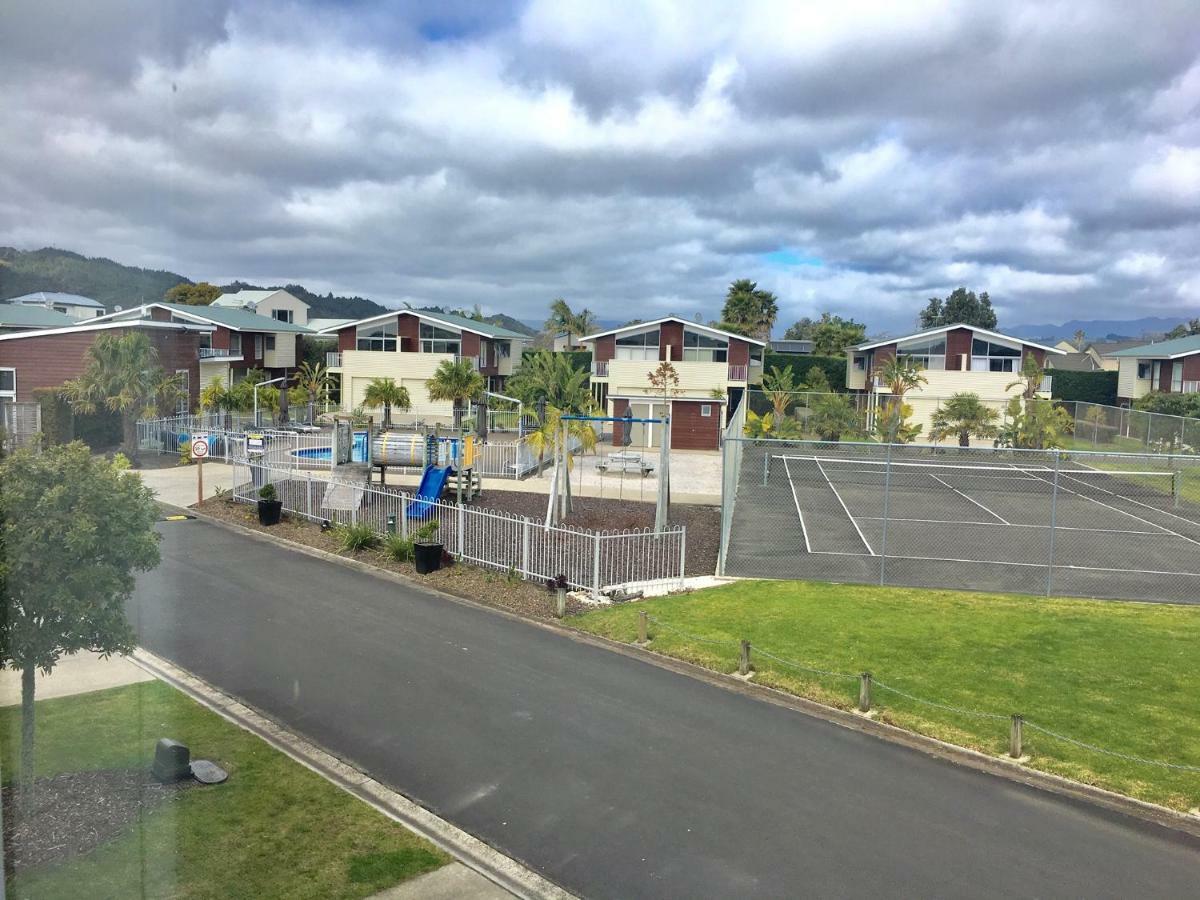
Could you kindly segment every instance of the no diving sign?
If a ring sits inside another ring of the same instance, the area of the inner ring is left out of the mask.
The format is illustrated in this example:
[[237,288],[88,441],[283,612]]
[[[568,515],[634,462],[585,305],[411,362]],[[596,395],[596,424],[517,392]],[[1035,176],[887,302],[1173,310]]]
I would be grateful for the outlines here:
[[205,433],[196,433],[192,435],[191,450],[191,455],[193,459],[202,459],[207,457],[209,453],[208,435]]

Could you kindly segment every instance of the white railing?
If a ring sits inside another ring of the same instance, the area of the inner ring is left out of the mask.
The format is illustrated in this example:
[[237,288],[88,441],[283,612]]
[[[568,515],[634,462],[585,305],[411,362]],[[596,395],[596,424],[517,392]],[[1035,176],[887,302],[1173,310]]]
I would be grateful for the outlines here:
[[0,401],[0,449],[10,450],[25,446],[31,446],[37,444],[37,436],[41,430],[41,407],[39,403],[19,402]]
[[470,364],[472,369],[477,370],[479,369],[479,358],[475,356],[454,355],[454,359],[455,363],[459,363],[463,361],[468,361]]
[[1043,393],[1049,394],[1052,390],[1052,375],[1046,374],[1043,377],[1038,390]]
[[236,501],[256,503],[260,486],[272,482],[286,512],[315,521],[330,521],[341,525],[367,523],[380,534],[388,533],[390,523],[404,537],[430,521],[438,522],[437,538],[449,553],[468,563],[513,573],[527,580],[544,581],[563,575],[571,587],[599,591],[627,585],[663,582],[682,586],[686,564],[686,529],[681,526],[656,534],[651,530],[595,531],[567,526],[546,526],[538,519],[505,512],[442,502],[425,503],[402,491],[364,485],[331,482],[289,469],[243,460],[236,465],[233,494]]
[[591,374],[595,377],[608,377],[609,364],[608,361],[593,361]]
[[728,367],[728,381],[746,381],[748,376],[748,369],[747,365],[737,364],[730,364]]
[[235,353],[228,348],[204,347],[198,347],[198,359],[215,359],[219,358],[224,359],[239,360],[243,358],[241,351]]
[[326,353],[326,359],[325,364],[327,368],[340,368],[342,365],[342,352],[338,351],[331,351]]

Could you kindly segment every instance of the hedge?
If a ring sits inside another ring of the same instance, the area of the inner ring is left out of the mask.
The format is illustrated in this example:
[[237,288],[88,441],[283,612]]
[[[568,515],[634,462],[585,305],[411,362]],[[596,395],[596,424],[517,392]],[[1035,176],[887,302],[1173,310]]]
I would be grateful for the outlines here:
[[846,357],[837,357],[810,355],[786,354],[767,352],[764,361],[764,373],[770,372],[773,367],[781,369],[792,368],[794,375],[794,379],[797,384],[804,382],[810,369],[816,366],[824,370],[833,391],[842,392],[846,390]]
[[1052,398],[1065,401],[1079,401],[1107,405],[1116,405],[1117,401],[1118,372],[1109,371],[1084,372],[1054,369],[1050,369],[1048,374],[1052,375]]
[[55,389],[44,389],[34,392],[41,409],[41,430],[47,444],[51,445],[68,443],[74,440],[80,440],[95,450],[106,450],[120,445],[123,438],[121,418],[119,414],[104,410],[100,410],[93,414],[75,414],[69,404],[62,400]]

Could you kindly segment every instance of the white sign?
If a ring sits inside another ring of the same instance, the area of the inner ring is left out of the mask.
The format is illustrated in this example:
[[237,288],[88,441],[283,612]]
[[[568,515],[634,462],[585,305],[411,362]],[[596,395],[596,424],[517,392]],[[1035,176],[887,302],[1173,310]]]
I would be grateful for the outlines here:
[[191,452],[192,459],[202,459],[208,456],[209,452],[208,435],[205,433],[196,433],[192,435]]
[[264,435],[260,434],[248,434],[246,440],[246,445],[247,453],[251,455],[261,455],[265,453],[265,440]]

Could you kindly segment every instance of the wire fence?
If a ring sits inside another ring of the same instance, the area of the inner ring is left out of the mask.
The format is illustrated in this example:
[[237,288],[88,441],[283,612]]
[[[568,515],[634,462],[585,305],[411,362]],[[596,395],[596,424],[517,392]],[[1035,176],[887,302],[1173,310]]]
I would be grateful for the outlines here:
[[9,452],[21,447],[38,445],[38,436],[41,431],[41,407],[39,403],[16,402],[0,401],[0,451]]
[[821,678],[831,678],[859,684],[857,709],[864,713],[880,708],[875,692],[883,691],[921,706],[981,721],[1009,723],[1009,756],[1022,759],[1028,749],[1023,739],[1023,729],[1028,729],[1092,753],[1133,763],[1186,773],[1200,773],[1200,766],[1160,760],[1114,750],[1081,740],[1051,729],[1018,713],[1003,714],[991,711],[973,709],[928,699],[879,681],[874,672],[853,673],[820,668],[804,664],[772,652],[747,640],[718,639],[690,633],[643,611],[639,639],[645,645],[656,638],[650,625],[690,642],[711,647],[727,648],[738,653],[739,674],[745,676],[749,671],[763,668],[754,661],[765,659],[793,671]]
[[400,489],[331,480],[291,468],[276,468],[260,460],[243,459],[235,462],[233,498],[241,502],[257,502],[261,486],[272,483],[285,512],[313,521],[350,525],[366,524],[379,535],[393,533],[410,538],[422,526],[435,521],[437,538],[457,559],[531,580],[544,581],[563,575],[572,588],[599,591],[631,586],[668,584],[682,587],[686,564],[686,527],[678,526],[657,534],[652,530],[599,531],[568,526],[547,526],[540,519],[484,508],[422,499]]
[[1186,602],[1200,601],[1200,459],[1190,454],[1147,454],[804,441],[759,440],[729,436],[725,442],[725,478],[720,575],[766,578],[787,578],[1105,598]]
[[1176,454],[1200,454],[1200,418],[1171,415],[1081,401],[1061,403],[1070,410],[1074,422],[1073,435],[1073,446],[1079,448]]

